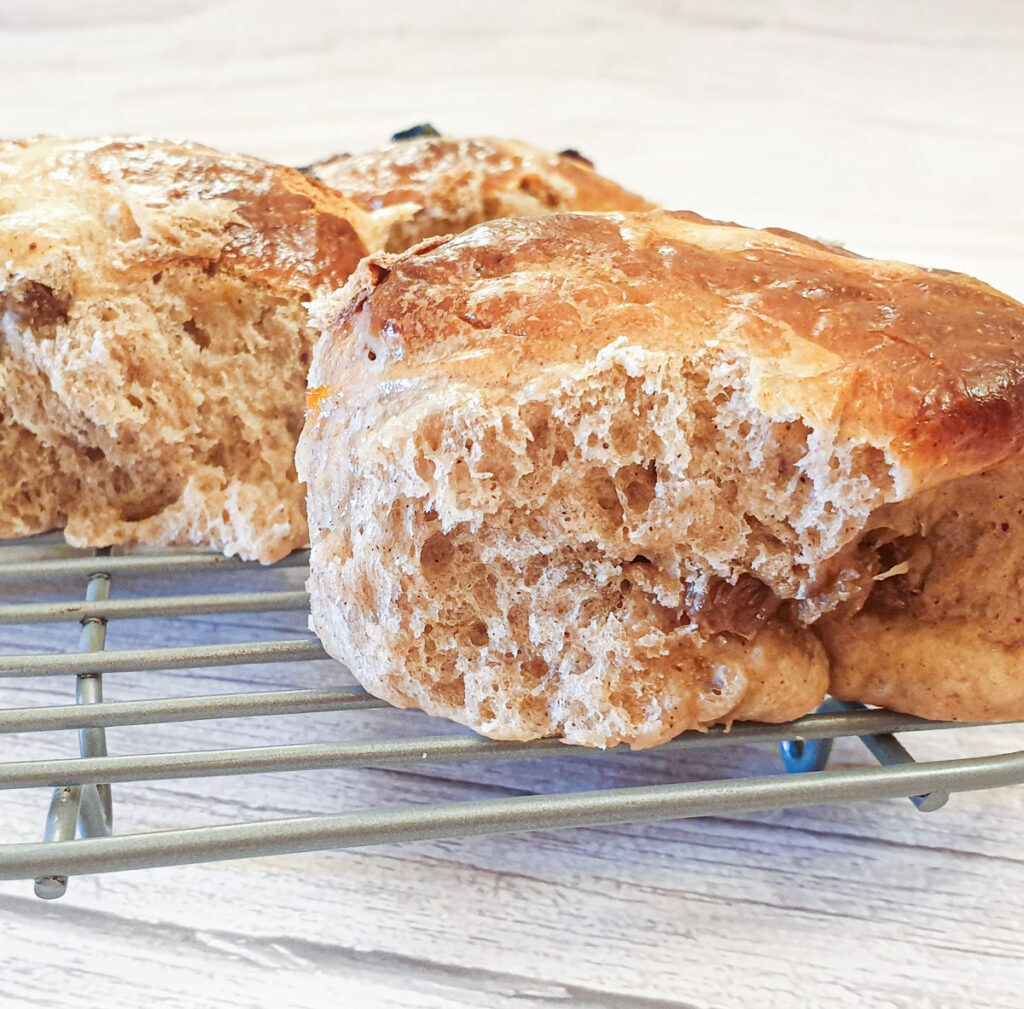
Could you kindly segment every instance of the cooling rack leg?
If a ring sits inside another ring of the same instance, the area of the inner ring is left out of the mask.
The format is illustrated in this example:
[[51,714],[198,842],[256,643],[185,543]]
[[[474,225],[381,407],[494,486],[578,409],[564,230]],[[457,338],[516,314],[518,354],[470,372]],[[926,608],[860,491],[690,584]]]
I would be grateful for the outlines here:
[[[889,766],[915,762],[913,758],[894,735],[883,734],[860,737],[868,749],[882,765]],[[909,796],[910,800],[920,812],[933,812],[948,803],[950,793],[942,788],[923,795]]]
[[84,785],[82,789],[82,796],[79,806],[78,821],[79,831],[82,837],[106,837],[112,834],[108,808],[104,803],[102,789],[106,789],[107,796],[109,796],[109,786]]
[[[787,772],[796,773],[826,770],[833,747],[833,740],[829,738],[825,739],[809,740],[797,738],[790,740],[785,740],[779,743],[780,753]],[[836,701],[829,698],[815,712],[820,713],[828,713],[840,710]]]
[[831,755],[833,740],[829,739],[815,740],[794,739],[782,741],[779,745],[782,758],[787,771],[791,773],[799,773],[809,771],[820,771],[826,768]]
[[[108,783],[88,787],[89,801],[84,797],[81,806],[81,831],[83,836],[108,836],[112,829],[112,803],[111,788]],[[82,757],[103,757],[108,755],[104,728],[86,728],[79,731],[80,750]],[[102,680],[99,674],[78,675],[76,698],[78,704],[102,703]]]
[[[112,829],[112,797],[109,783],[61,788],[55,790],[47,817],[44,841],[74,841],[77,828],[82,837],[110,836]],[[79,652],[90,653],[102,651],[106,643],[106,620],[102,618],[83,619],[79,642]],[[102,727],[91,727],[79,730],[79,748],[82,758],[108,756],[105,731]],[[102,676],[97,673],[78,674],[76,686],[76,703],[81,704],[102,703]],[[68,877],[55,875],[36,878],[35,894],[44,899],[57,899],[66,893]],[[85,596],[87,601],[108,600],[110,593],[110,575],[101,571],[90,576]],[[97,558],[109,556],[110,547],[96,550]]]
[[[780,752],[787,771],[793,773],[825,770],[832,750],[832,739],[804,740],[799,738],[780,742]],[[893,734],[860,735],[861,740],[882,766],[891,766],[916,762],[912,756]],[[945,805],[949,798],[949,791],[939,789],[927,794],[909,797],[918,810],[925,812],[935,811]],[[867,710],[865,705],[828,698],[816,711],[822,713]]]
[[[861,741],[882,766],[891,766],[916,762],[913,757],[893,734],[886,733],[860,736]],[[937,789],[925,794],[908,797],[920,812],[931,812],[940,809],[948,802],[950,793],[944,789]],[[831,710],[840,711],[856,711],[865,710],[865,706],[859,703],[839,701],[830,699],[827,703]]]
[[[92,801],[93,795],[81,803],[81,809],[87,814],[81,817],[80,828],[83,836],[108,836],[112,829],[112,800],[110,784],[96,784],[94,788],[96,802]],[[79,645],[79,652],[98,652],[106,648],[106,620],[99,618],[83,619]],[[104,727],[90,727],[78,731],[81,757],[105,757],[108,753]],[[77,677],[76,701],[80,704],[102,703],[102,676],[98,673],[84,673]],[[109,573],[97,572],[89,578],[86,595],[86,601],[108,600],[110,595],[111,581]],[[110,556],[110,547],[96,551],[98,557]]]
[[[80,807],[81,791],[79,786],[55,788],[47,817],[44,838],[46,842],[73,840]],[[63,875],[48,875],[35,878],[34,891],[37,896],[44,899],[55,899],[64,895],[67,887],[68,877]]]

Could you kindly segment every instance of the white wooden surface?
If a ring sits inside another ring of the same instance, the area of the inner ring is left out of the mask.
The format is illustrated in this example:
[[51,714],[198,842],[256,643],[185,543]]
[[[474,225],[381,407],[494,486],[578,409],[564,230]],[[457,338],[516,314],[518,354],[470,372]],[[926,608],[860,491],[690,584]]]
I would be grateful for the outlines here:
[[[669,204],[754,224],[777,224],[844,241],[861,252],[968,270],[1024,298],[1024,5],[1011,0],[816,2],[477,2],[345,4],[98,0],[91,2],[0,2],[0,131],[5,134],[134,132],[186,137],[299,163],[327,153],[368,147],[397,129],[428,119],[450,134],[511,134],[551,148],[577,146],[619,181]],[[134,1006],[579,1007],[1006,1007],[1023,1005],[1024,789],[959,796],[942,812],[922,817],[904,801],[743,817],[385,847],[75,879],[64,901],[44,905],[25,883],[0,883],[0,1006]],[[470,768],[284,774],[256,779],[157,783],[117,789],[118,829],[143,829],[551,789],[591,787],[774,770],[775,754],[752,748],[705,757],[658,755]],[[112,751],[168,750],[450,731],[417,714],[370,711],[111,731]],[[325,683],[338,676],[332,665],[108,676],[112,699]],[[112,629],[110,645],[231,639],[295,631],[298,617],[191,619],[187,628],[157,621]],[[932,756],[1020,747],[1024,729],[1009,727],[916,739],[915,752]],[[0,793],[0,840],[34,840],[40,834],[47,796],[39,792]],[[73,738],[48,734],[0,738],[0,759],[71,755]],[[2,705],[64,702],[69,687],[55,680],[0,686]],[[0,632],[0,651],[60,647],[74,637],[11,627]],[[853,743],[837,748],[839,760],[862,760]]]

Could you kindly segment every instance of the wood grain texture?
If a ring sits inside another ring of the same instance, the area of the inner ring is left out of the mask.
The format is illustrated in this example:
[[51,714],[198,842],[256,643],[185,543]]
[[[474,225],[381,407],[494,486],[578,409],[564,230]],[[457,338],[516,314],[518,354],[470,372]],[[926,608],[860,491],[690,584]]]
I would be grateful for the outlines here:
[[[296,163],[377,143],[395,130],[428,119],[449,133],[513,135],[551,148],[577,146],[623,184],[669,204],[752,224],[777,224],[844,241],[866,253],[967,270],[1024,297],[1024,7],[1014,1],[785,2],[522,2],[511,7],[472,2],[356,4],[106,0],[92,3],[0,4],[4,133],[145,133],[194,139]],[[87,998],[115,1009],[148,1001],[161,1006],[551,1007],[753,1009],[797,1006],[1020,1009],[1024,974],[1020,922],[1024,914],[1024,789],[956,796],[945,810],[923,817],[904,801],[656,824],[390,846],[74,879],[63,902],[37,902],[28,883],[0,883],[0,1006],[71,1006]],[[415,803],[777,771],[779,758],[768,748],[393,770],[292,772],[262,777],[124,785],[117,789],[116,825],[128,831]],[[458,732],[413,712],[367,711],[110,730],[113,753]],[[105,695],[118,699],[337,683],[345,675],[335,664],[321,663],[108,675]],[[140,621],[110,628],[111,648],[291,636],[303,631],[300,614]],[[952,756],[1022,747],[1024,728],[1005,727],[911,737],[915,754]],[[0,840],[36,840],[42,833],[45,793],[0,792]],[[0,737],[0,760],[74,755],[72,733]],[[77,627],[0,629],[0,652],[73,648]],[[64,703],[74,687],[50,678],[3,682],[0,706]],[[168,580],[136,585],[115,582],[115,596],[179,588]],[[837,746],[839,762],[864,762],[858,743]],[[0,586],[0,602],[24,598],[24,586]],[[213,587],[240,587],[239,576],[222,574]],[[297,584],[292,571],[276,577],[281,588]]]

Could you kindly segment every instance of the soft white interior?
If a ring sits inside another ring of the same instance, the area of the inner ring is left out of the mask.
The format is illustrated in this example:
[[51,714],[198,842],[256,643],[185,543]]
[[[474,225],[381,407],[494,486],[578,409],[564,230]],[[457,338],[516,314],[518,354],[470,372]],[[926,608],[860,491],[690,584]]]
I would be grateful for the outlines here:
[[307,537],[302,488],[297,483],[292,457],[302,423],[305,379],[312,351],[312,335],[299,299],[285,298],[228,271],[186,263],[141,275],[114,290],[52,287],[11,273],[0,279],[3,337],[0,341],[0,439],[4,444],[5,479],[0,487],[0,536],[13,536],[64,526],[69,542],[96,546],[132,540],[170,544],[204,544],[245,557],[272,560],[303,544]]
[[[341,375],[366,371],[365,381],[347,384],[307,428],[299,471],[309,481],[314,550],[314,625],[328,644],[374,691],[453,716],[495,736],[560,735],[577,742],[648,741],[694,726],[737,717],[786,718],[807,710],[824,689],[824,660],[817,639],[802,625],[810,616],[865,591],[863,572],[845,568],[871,513],[897,493],[882,450],[837,442],[833,433],[812,430],[796,418],[769,418],[755,405],[742,362],[687,364],[622,344],[611,345],[586,367],[552,368],[516,388],[493,391],[481,383],[374,383],[376,350],[357,338],[331,352]],[[706,620],[726,633],[702,633]],[[755,604],[762,619],[746,619]]]

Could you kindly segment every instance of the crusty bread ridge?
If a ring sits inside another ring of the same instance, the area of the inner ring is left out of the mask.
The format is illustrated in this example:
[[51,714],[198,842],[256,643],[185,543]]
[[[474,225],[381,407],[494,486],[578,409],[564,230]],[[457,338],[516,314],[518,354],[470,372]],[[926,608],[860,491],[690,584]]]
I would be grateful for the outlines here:
[[[953,578],[936,575],[931,603],[922,601],[931,571],[974,565],[981,534],[1004,523],[1018,537],[1024,413],[1024,307],[970,277],[859,257],[787,232],[746,229],[679,212],[646,214],[570,215],[483,224],[448,242],[426,242],[403,255],[369,257],[343,291],[317,302],[314,322],[322,331],[311,370],[310,409],[296,458],[308,485],[313,626],[329,650],[378,696],[456,719],[499,739],[557,735],[576,744],[649,746],[686,729],[739,719],[786,720],[818,704],[838,662],[835,625],[849,629],[875,614],[900,624],[909,599],[930,613],[917,632],[972,612],[969,600],[951,598]],[[1024,690],[976,679],[974,697],[944,687],[940,669],[925,685],[888,695],[905,708],[960,717],[1024,715]],[[999,628],[983,622],[978,633],[1014,638],[1023,611],[1020,580]],[[858,678],[847,669],[832,689],[861,700]],[[998,572],[1004,588],[1020,565]],[[866,643],[856,667],[871,663]]]
[[654,205],[598,174],[590,162],[575,152],[551,154],[517,141],[488,137],[464,139],[434,136],[402,140],[362,155],[339,155],[306,168],[311,175],[338,189],[367,211],[387,207],[406,210],[395,218],[383,247],[388,251],[401,251],[426,238],[460,232],[471,226],[494,218],[539,216],[560,211],[636,211],[652,209]]

